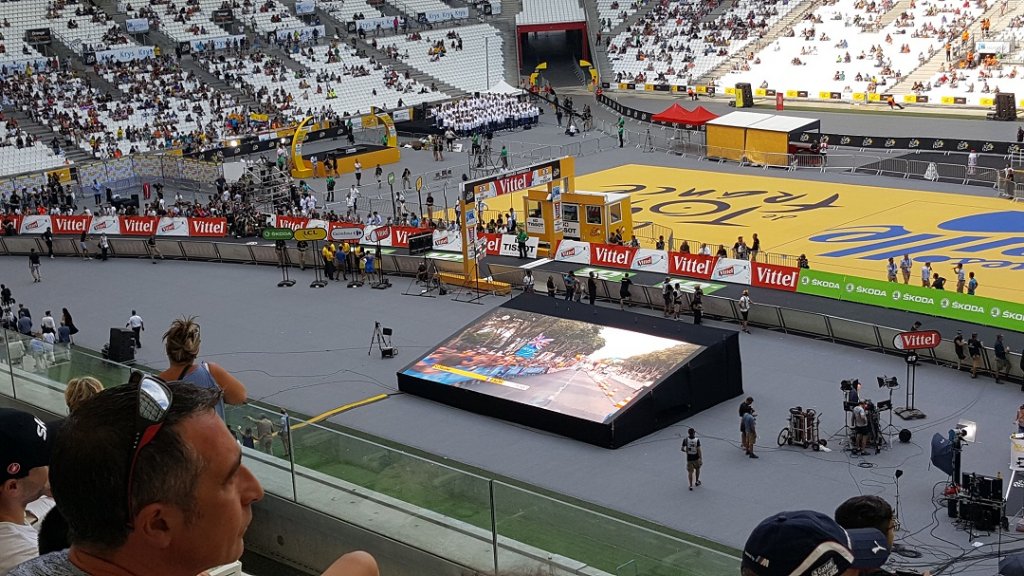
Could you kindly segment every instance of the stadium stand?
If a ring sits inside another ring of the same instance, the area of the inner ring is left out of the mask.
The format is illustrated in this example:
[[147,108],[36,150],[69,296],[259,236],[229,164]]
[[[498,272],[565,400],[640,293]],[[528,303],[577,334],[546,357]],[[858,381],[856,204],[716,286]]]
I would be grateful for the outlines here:
[[126,7],[126,12],[129,18],[149,18],[152,26],[157,28],[177,42],[189,42],[197,40],[206,40],[228,36],[228,31],[222,28],[211,20],[209,15],[212,10],[219,6],[220,2],[195,2],[179,8],[173,3],[159,3],[152,1],[133,5],[129,3]]
[[584,10],[577,0],[523,0],[523,10],[516,16],[516,26],[541,24],[586,21],[586,16]]
[[334,42],[330,45],[307,46],[291,57],[305,68],[298,72],[287,70],[277,59],[254,53],[243,58],[225,57],[207,61],[210,72],[236,88],[252,94],[257,101],[278,111],[294,110],[299,107],[318,110],[325,107],[339,114],[365,112],[372,105],[388,109],[398,107],[400,100],[403,106],[446,99],[447,94],[431,91],[425,86],[403,76],[370,58],[359,57],[349,46],[339,42]]
[[[498,30],[486,23],[447,29],[437,29],[415,33],[392,40],[389,49],[405,63],[446,83],[468,92],[485,90],[504,78],[504,60],[502,54],[503,39]],[[490,80],[486,77],[489,70]]]
[[25,31],[31,29],[40,27],[40,23],[46,21],[46,3],[35,0],[18,0],[5,3],[0,22],[0,32],[3,36],[0,40],[0,65],[8,65],[29,60],[43,58],[42,54],[24,41]]
[[95,50],[105,50],[118,46],[136,44],[124,32],[122,28],[106,13],[92,5],[72,4],[62,2],[52,2],[47,10],[47,17],[51,22],[55,34],[64,40],[76,52],[81,53],[81,48],[84,44]]
[[356,20],[357,17],[364,18],[377,18],[386,16],[381,10],[372,6],[364,0],[322,0],[319,4],[340,22],[348,22]]
[[8,122],[0,120],[0,175],[4,175],[56,168],[64,164],[65,160],[44,143],[31,140],[31,136],[12,126]]
[[263,34],[271,34],[279,30],[292,30],[306,27],[305,23],[292,14],[286,6],[273,0],[265,0],[255,9],[247,5],[243,10],[243,14],[252,28]]
[[624,0],[597,0],[596,5],[602,32],[609,32],[617,25],[641,9],[647,4],[648,0],[638,0],[631,2]]
[[[844,93],[844,98],[855,92],[883,93],[942,49],[947,39],[955,38],[958,44],[961,32],[983,13],[975,4],[958,0],[927,0],[906,2],[853,0],[840,0],[817,9],[759,52],[749,54],[739,69],[725,75],[720,81],[727,86],[739,82],[770,88]],[[784,79],[791,83],[799,77],[800,86],[781,85]]]
[[716,5],[661,4],[611,41],[609,52],[617,81],[658,84],[681,83],[690,84],[709,72],[730,56],[741,51],[752,42],[761,37],[784,16],[801,5],[800,1],[763,2],[751,0],[737,0],[721,15],[708,20]]

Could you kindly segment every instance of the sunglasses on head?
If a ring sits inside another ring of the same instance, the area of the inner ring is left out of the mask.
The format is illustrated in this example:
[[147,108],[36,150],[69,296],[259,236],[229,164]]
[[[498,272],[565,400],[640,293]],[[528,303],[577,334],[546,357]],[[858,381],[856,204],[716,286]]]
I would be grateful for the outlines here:
[[159,378],[153,376],[143,375],[139,381],[135,431],[127,484],[127,503],[129,518],[132,514],[132,495],[133,477],[139,455],[144,448],[152,442],[162,427],[171,406],[173,398],[173,394],[165,382]]

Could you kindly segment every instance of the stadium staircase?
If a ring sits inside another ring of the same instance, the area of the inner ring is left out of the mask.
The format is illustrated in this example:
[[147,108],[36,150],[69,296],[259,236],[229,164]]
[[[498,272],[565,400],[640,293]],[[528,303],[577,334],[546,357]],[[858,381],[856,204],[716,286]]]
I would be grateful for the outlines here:
[[503,47],[503,61],[505,73],[505,81],[512,86],[519,86],[522,81],[523,73],[519,70],[518,47],[515,19],[516,15],[522,11],[522,0],[502,0],[501,4],[502,14],[481,20],[497,29],[505,41]]
[[[464,95],[465,92],[397,59],[391,59],[381,50],[373,48],[371,42],[374,37],[372,33],[368,33],[365,40],[358,40],[358,36],[345,33],[344,23],[338,21],[335,17],[325,10],[318,7],[317,11],[323,23],[330,23],[341,37],[351,46],[351,38],[357,38],[357,48],[365,52],[368,57],[373,57],[377,62],[390,66],[401,75],[408,71],[411,78],[423,85],[428,86],[433,83],[437,89],[454,97]],[[403,15],[390,5],[385,4],[380,6],[388,16]],[[379,46],[387,46],[392,35],[388,33],[377,37]],[[288,58],[293,63],[295,62]]]
[[725,60],[717,67],[700,78],[697,83],[704,84],[712,80],[716,81],[726,74],[732,71],[734,67],[744,61],[747,53],[752,51],[756,54],[770,44],[777,38],[781,36],[783,31],[790,27],[793,27],[816,9],[821,6],[821,0],[811,0],[799,8],[793,10],[773,26],[759,39]]
[[[16,120],[20,128],[26,132],[32,135],[35,139],[44,144],[49,145],[56,133],[50,128],[34,120],[27,114],[24,111],[12,109],[8,114]],[[65,146],[63,136],[60,140],[67,159],[76,163],[89,162],[95,160],[91,155],[82,149],[75,145]]]
[[[937,72],[945,60],[945,49],[940,49],[922,65],[903,77],[901,81],[891,87],[888,91],[897,94],[908,94],[912,92],[911,88],[915,82],[929,82]],[[981,20],[989,17],[991,24],[989,38],[995,38],[999,32],[1005,29],[1017,12],[1009,9],[1004,15],[1000,16],[999,2],[992,2],[990,8],[977,19],[969,28],[972,40],[971,47],[973,48],[974,39],[981,37]],[[953,58],[956,58],[957,46],[953,46]]]

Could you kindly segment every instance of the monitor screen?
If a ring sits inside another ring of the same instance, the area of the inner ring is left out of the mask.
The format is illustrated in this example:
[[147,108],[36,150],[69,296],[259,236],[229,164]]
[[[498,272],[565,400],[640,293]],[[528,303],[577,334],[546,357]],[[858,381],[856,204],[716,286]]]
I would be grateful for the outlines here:
[[406,369],[404,374],[443,384],[462,388],[597,422],[605,422],[649,387],[658,382],[705,348],[701,345],[637,332],[502,307],[486,314]]

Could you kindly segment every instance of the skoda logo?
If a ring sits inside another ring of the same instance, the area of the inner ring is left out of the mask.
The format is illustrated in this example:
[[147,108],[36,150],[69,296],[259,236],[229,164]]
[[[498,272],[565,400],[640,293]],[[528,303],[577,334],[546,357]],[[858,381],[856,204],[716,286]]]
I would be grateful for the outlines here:
[[1000,317],[999,316],[1001,312],[1000,308],[996,307],[993,307],[990,312],[990,315],[994,318]]
[[892,293],[892,295],[893,299],[898,301],[900,299],[901,295],[900,291],[896,290],[895,289]]
[[810,279],[808,276],[804,276],[801,280],[802,285],[806,285],[810,284]]
[[940,303],[941,308],[945,309],[949,307],[950,302],[948,298],[943,298]]
[[854,290],[854,284],[852,283],[848,283],[846,286],[846,291],[849,292],[853,292]]

